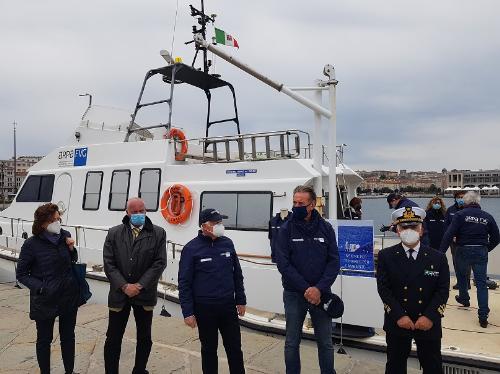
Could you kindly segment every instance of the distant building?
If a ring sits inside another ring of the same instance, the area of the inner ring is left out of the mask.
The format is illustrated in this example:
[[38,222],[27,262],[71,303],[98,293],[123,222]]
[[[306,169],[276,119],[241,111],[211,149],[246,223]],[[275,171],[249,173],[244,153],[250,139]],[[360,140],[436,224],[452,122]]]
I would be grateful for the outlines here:
[[445,180],[446,180],[446,188],[453,187],[457,188],[472,187],[491,187],[495,186],[500,187],[500,169],[488,170],[479,170],[475,171],[469,170],[458,170],[454,169],[447,172]]
[[[4,197],[6,200],[18,191],[24,180],[28,172],[28,169],[43,158],[40,156],[22,156],[17,158],[16,167],[16,173],[14,173],[14,159],[4,160],[0,160],[0,201]],[[16,174],[16,179],[14,182],[14,174]]]

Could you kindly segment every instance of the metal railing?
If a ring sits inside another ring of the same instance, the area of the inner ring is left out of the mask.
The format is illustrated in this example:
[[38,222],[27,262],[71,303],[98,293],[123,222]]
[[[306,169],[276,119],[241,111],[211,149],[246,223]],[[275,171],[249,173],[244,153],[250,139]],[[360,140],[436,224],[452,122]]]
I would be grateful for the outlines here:
[[[307,132],[295,129],[289,130],[264,132],[225,136],[198,138],[183,140],[174,140],[174,150],[177,155],[184,142],[197,142],[202,148],[202,153],[200,156],[188,153],[185,157],[189,158],[200,159],[204,162],[224,162],[255,161],[296,158],[301,157],[302,153],[306,157],[311,157],[311,147],[310,136]],[[307,142],[306,147],[301,147],[301,136],[307,137]],[[277,149],[272,149],[272,143],[275,140],[278,144]],[[250,143],[250,149],[246,148],[246,143]]]

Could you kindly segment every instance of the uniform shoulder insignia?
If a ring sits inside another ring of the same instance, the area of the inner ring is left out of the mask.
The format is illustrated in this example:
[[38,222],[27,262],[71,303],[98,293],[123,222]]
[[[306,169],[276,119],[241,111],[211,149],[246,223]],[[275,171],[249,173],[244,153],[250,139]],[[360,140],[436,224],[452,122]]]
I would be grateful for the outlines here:
[[446,308],[446,304],[441,304],[438,308],[437,310],[438,312],[441,316],[442,317],[444,316],[444,312]]
[[389,314],[391,310],[390,306],[388,304],[384,303],[384,310],[385,310],[387,314]]

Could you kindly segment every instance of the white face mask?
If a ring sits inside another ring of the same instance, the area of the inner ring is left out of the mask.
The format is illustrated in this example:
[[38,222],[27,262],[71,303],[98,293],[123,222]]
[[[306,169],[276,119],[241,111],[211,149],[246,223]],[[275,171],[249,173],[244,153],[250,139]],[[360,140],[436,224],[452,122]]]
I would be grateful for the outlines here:
[[61,223],[58,221],[56,221],[51,223],[46,227],[47,232],[55,234],[60,234],[61,228]]
[[403,243],[407,245],[413,245],[417,243],[420,239],[420,235],[417,231],[410,229],[405,229],[399,233],[399,235]]
[[217,223],[219,224],[214,225],[212,229],[212,234],[217,237],[220,237],[224,235],[225,228],[223,224],[221,223]]

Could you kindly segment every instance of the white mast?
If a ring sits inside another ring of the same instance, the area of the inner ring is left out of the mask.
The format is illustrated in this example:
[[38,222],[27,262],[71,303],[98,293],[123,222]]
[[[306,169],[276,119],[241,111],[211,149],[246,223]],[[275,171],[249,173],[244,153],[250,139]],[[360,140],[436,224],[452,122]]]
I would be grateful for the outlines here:
[[[314,165],[316,169],[319,165],[318,173],[322,174],[321,167],[321,152],[318,152],[318,140],[320,136],[317,132],[320,125],[320,116],[324,116],[330,120],[328,152],[329,180],[329,218],[335,220],[337,219],[336,156],[336,86],[338,82],[335,78],[334,66],[330,65],[325,66],[323,72],[329,79],[326,81],[320,81],[317,87],[309,87],[299,88],[295,90],[314,90],[318,92],[328,87],[330,99],[330,105],[331,111],[321,106],[319,102],[315,102],[305,97],[286,86],[282,83],[277,82],[260,73],[232,56],[222,51],[206,41],[199,33],[193,37],[196,44],[207,49],[216,55],[261,81],[267,85],[285,94],[301,104],[314,111],[315,115],[315,132],[313,135],[314,143]],[[319,99],[317,95],[316,101]]]

